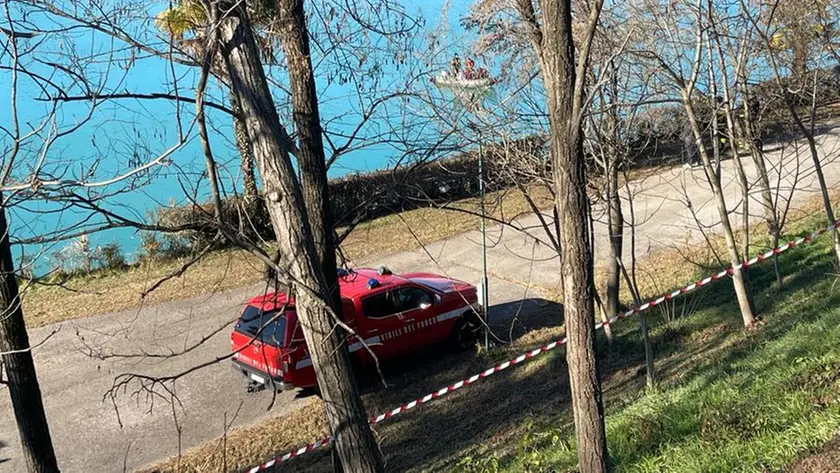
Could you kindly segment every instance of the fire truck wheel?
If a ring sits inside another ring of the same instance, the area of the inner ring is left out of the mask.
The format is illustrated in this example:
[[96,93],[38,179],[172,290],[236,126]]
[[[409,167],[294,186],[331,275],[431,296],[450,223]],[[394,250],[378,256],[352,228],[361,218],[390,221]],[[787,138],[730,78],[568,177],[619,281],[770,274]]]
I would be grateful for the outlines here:
[[459,351],[463,351],[474,347],[477,342],[477,325],[472,321],[462,318],[457,321],[450,337],[450,341],[453,348]]

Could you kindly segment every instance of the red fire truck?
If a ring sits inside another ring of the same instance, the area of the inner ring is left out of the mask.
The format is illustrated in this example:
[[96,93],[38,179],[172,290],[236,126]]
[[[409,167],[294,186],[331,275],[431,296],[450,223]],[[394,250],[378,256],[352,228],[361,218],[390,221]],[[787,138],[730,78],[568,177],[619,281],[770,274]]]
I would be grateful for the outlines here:
[[[476,334],[485,321],[477,301],[477,288],[471,284],[430,273],[393,274],[387,268],[340,271],[339,280],[343,321],[356,332],[348,338],[347,344],[355,365],[363,367],[375,361],[361,341],[369,347],[379,360],[394,358],[425,346],[449,340],[455,346],[465,348],[475,343]],[[257,296],[247,303],[231,335],[234,367],[249,379],[249,390],[258,390],[266,387],[282,390],[317,386],[316,377],[301,328],[297,321],[294,300],[289,300],[283,292]]]

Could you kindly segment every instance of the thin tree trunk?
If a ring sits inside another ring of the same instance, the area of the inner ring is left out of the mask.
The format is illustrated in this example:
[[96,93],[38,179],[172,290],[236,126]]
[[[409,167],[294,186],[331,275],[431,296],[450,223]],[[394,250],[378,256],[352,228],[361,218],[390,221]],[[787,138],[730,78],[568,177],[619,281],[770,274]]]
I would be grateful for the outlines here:
[[[776,248],[781,238],[783,216],[780,217],[779,210],[773,199],[768,171],[766,166],[760,127],[757,126],[759,118],[753,114],[753,106],[757,105],[750,93],[748,77],[747,76],[749,47],[753,33],[760,30],[756,28],[747,30],[740,40],[740,59],[736,60],[736,83],[742,94],[742,102],[743,122],[740,127],[740,134],[749,150],[759,177],[758,183],[760,188],[761,202],[764,209],[764,217],[768,227],[768,231],[772,237],[772,246]],[[715,29],[714,37],[718,52],[721,70],[726,78],[721,37]],[[780,290],[783,286],[783,279],[779,262],[779,255],[773,254],[774,271]],[[731,113],[734,108],[734,100],[727,99]],[[779,73],[771,52],[771,60],[775,72]],[[739,124],[738,119],[732,118],[737,130]],[[709,0],[709,6],[710,16],[714,4]],[[755,112],[760,111],[757,106]],[[745,258],[750,255],[744,254]],[[728,92],[728,83],[726,87]]]
[[[743,165],[742,161],[735,144],[736,137],[734,133],[734,123],[730,108],[726,105],[726,116],[728,125],[727,132],[728,139],[730,142],[730,150],[733,155],[733,160],[735,164],[736,176],[738,180],[741,191],[741,196],[743,204],[742,215],[742,229],[743,235],[741,255],[745,258],[749,258],[750,252],[750,224],[749,201],[749,183]],[[754,307],[751,293],[749,290],[749,268],[744,267],[741,272],[750,306]],[[728,95],[724,100],[728,100]]]
[[682,101],[695,137],[700,155],[706,169],[706,173],[714,195],[731,263],[735,269],[732,272],[733,284],[737,298],[744,326],[748,328],[755,324],[754,309],[740,268],[738,268],[742,261],[738,251],[738,247],[733,233],[721,184],[706,150],[702,143],[702,133],[691,99],[684,91]]
[[[607,273],[606,300],[605,307],[607,318],[616,315],[619,311],[620,279],[620,271],[618,259],[622,257],[623,239],[623,230],[624,222],[619,191],[618,167],[616,161],[608,162],[607,181],[608,223],[610,244],[609,249],[610,260],[608,264]],[[605,328],[610,330],[608,339],[612,340],[612,328],[608,324]]]
[[594,288],[592,260],[587,232],[588,210],[580,121],[574,116],[574,89],[569,85],[575,83],[575,57],[572,30],[571,1],[543,0],[542,5],[542,36],[541,69],[547,95],[551,141],[550,152],[554,168],[554,183],[556,194],[556,205],[560,225],[561,269],[564,297],[564,312],[568,342],[567,356],[580,471],[584,473],[603,472],[607,471],[607,456],[600,375],[594,347],[595,340],[593,292]]
[[790,97],[790,93],[782,89],[786,104],[793,120],[806,139],[808,143],[810,153],[814,167],[814,171],[817,177],[819,184],[825,212],[828,220],[832,227],[835,257],[835,267],[840,267],[840,233],[834,226],[836,222],[835,217],[817,148],[813,132],[806,127]]
[[[825,212],[832,229],[835,257],[835,267],[840,269],[840,233],[835,226],[836,222],[829,194],[827,188],[813,133],[813,127],[815,118],[816,96],[816,78],[811,98],[810,117],[810,131],[796,109],[796,105],[792,99],[791,94],[782,81],[775,55],[771,52],[769,56],[774,73],[776,85],[795,124],[800,131],[806,138],[820,187]],[[769,43],[769,39],[766,34],[762,33],[763,40]]]
[[814,170],[819,182],[825,212],[832,227],[833,241],[836,260],[834,265],[840,268],[840,232],[835,228],[836,221],[833,209],[818,152],[816,145],[815,138],[811,132],[805,135],[809,145],[810,152],[814,166]]
[[2,358],[7,378],[8,387],[23,450],[24,462],[28,472],[46,473],[59,472],[47,421],[23,315],[10,245],[5,209],[0,206],[0,287],[0,352],[5,353]]
[[336,253],[334,243],[333,217],[330,202],[326,163],[316,88],[310,55],[309,37],[302,0],[279,0],[277,4],[280,23],[280,36],[284,48],[289,74],[294,119],[296,126],[299,152],[297,153],[303,196],[319,260],[328,284],[332,291],[335,311],[340,311],[340,299],[336,268]]
[[[760,129],[756,125],[758,118],[754,116],[750,106],[753,102],[749,89],[745,72],[746,66],[742,64],[739,69],[737,82],[742,94],[742,103],[743,123],[741,127],[741,135],[745,144],[748,148],[759,178],[758,183],[760,188],[761,202],[764,209],[764,218],[773,241],[773,248],[777,247],[781,237],[781,225],[776,205],[773,200],[769,176],[766,166]],[[774,270],[779,287],[783,287],[783,279],[779,263],[779,255],[773,255]],[[718,37],[718,47],[720,50],[720,42]]]
[[231,89],[239,97],[257,165],[264,185],[265,200],[277,238],[277,243],[293,283],[292,287],[296,301],[296,308],[314,367],[337,452],[346,472],[384,472],[381,456],[372,434],[353,374],[344,336],[337,330],[329,304],[332,298],[317,254],[300,187],[290,157],[291,139],[281,124],[267,84],[250,23],[244,5],[226,3],[224,8],[231,9],[230,14],[221,24],[222,52],[230,73]]
[[[623,258],[618,261],[619,266],[624,276],[627,285],[634,299],[634,303],[637,307],[641,302],[641,298],[638,291],[638,284],[636,274],[635,231],[636,223],[633,198],[633,194],[629,183],[629,179],[625,173],[625,188],[627,192],[627,198],[629,214],[630,262],[630,272],[628,276],[627,269],[623,262]],[[646,367],[646,385],[651,388],[655,382],[655,365],[653,352],[647,328],[646,313],[642,312],[640,314],[640,330],[645,347]]]
[[[619,260],[622,256],[624,219],[622,211],[622,204],[619,192],[619,168],[623,153],[619,151],[619,144],[621,140],[618,130],[619,124],[617,101],[617,71],[615,63],[612,59],[609,63],[609,87],[599,92],[602,102],[602,106],[606,111],[604,122],[607,129],[602,135],[602,164],[605,172],[608,227],[610,244],[609,249],[609,259],[607,271],[605,321],[619,313],[620,301],[620,275]],[[612,325],[604,325],[608,340],[613,341]],[[606,95],[608,104],[603,102]]]
[[[721,156],[719,136],[718,111],[718,104],[716,103],[717,93],[716,82],[712,79],[710,82],[710,96],[712,113],[710,130],[713,155],[714,171],[719,181],[721,175]],[[711,61],[710,63],[710,77],[711,75]]]
[[[645,351],[646,373],[646,387],[653,388],[655,381],[655,373],[654,358],[652,348],[649,337],[646,318],[646,311],[638,313],[639,318],[640,332],[643,342]],[[634,306],[639,307],[642,303],[641,298],[636,287],[633,283],[621,259],[617,259],[617,263],[619,267],[634,301]]]
[[[760,137],[755,136],[756,132],[753,124],[755,119],[749,109],[749,96],[746,86],[742,86],[744,101],[743,110],[744,120],[742,133],[745,143],[749,148],[751,157],[755,165],[759,179],[760,192],[762,205],[764,209],[764,217],[775,248],[781,239],[781,224],[779,220],[778,211],[773,199],[769,177],[765,161],[762,141]],[[779,287],[783,287],[783,279],[779,263],[779,255],[773,255],[774,270]]]
[[[593,296],[596,309],[601,315],[602,324],[602,328],[608,344],[612,344],[614,337],[612,327],[608,322],[611,316],[602,299],[596,287],[593,291]],[[590,254],[594,255],[596,251],[595,244],[595,223],[592,215],[591,206],[591,201],[588,201],[589,206],[587,214],[588,216],[588,227],[590,247]]]
[[[723,90],[723,101],[720,105],[726,121],[726,136],[729,142],[729,147],[733,160],[737,178],[741,191],[742,207],[742,229],[743,235],[741,255],[745,258],[749,258],[750,252],[750,226],[749,197],[750,185],[743,164],[736,145],[737,139],[735,132],[735,120],[733,115],[734,101],[729,92],[729,82],[722,54],[718,54]],[[749,268],[742,268],[741,272],[750,306],[755,308],[749,288]],[[710,37],[708,45],[708,49],[710,68],[710,81],[714,82],[713,63],[712,59],[713,51]]]

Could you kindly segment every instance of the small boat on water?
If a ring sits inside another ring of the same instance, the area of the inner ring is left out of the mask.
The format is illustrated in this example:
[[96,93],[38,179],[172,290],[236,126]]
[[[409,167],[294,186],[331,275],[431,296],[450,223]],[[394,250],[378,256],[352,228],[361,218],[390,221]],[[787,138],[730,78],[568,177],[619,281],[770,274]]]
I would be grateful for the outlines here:
[[463,89],[477,89],[490,87],[498,81],[490,76],[485,71],[481,70],[469,76],[464,73],[456,75],[449,71],[445,70],[440,72],[437,76],[432,78],[431,82],[436,85],[442,87],[447,87]]

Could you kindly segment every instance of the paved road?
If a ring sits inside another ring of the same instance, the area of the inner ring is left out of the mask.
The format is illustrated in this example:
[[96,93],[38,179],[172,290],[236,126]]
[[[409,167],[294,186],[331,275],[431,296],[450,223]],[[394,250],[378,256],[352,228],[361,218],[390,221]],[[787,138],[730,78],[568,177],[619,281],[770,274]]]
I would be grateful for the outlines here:
[[[136,384],[118,396],[116,406],[103,397],[119,374],[129,372],[157,375],[173,374],[228,352],[229,326],[236,311],[259,287],[248,288],[93,317],[30,331],[34,343],[59,330],[34,353],[60,466],[64,472],[107,472],[140,467],[177,453],[178,436],[170,404],[142,393],[132,396]],[[211,365],[179,381],[176,388],[181,404],[176,411],[184,450],[221,434],[225,413],[237,427],[284,414],[301,402],[294,393],[283,393],[269,412],[270,395],[246,395],[243,380],[225,362]],[[718,219],[702,170],[676,168],[630,183],[634,191],[639,251],[641,255],[674,243],[702,238],[685,203],[689,199],[701,222],[709,225]],[[495,227],[490,229],[491,305],[540,295],[532,284],[543,288],[559,284],[557,261],[551,251],[520,232]],[[422,269],[442,272],[478,284],[481,264],[478,232],[470,232],[416,251],[381,256],[358,264],[385,264],[398,271]],[[0,472],[14,472],[22,470],[18,439],[7,394],[0,391]],[[804,150],[798,159],[793,153],[774,153],[774,162],[789,175],[798,168],[800,177],[792,203],[796,207],[817,192],[810,159]],[[838,128],[829,131],[821,140],[826,177],[830,185],[835,185],[840,177]],[[124,354],[181,352],[215,330],[219,332],[203,344],[181,356],[165,359],[150,356],[101,360],[89,356],[90,350]],[[731,162],[724,163],[723,172],[729,203],[738,202]],[[596,226],[597,259],[602,260],[607,235],[602,222]],[[535,215],[518,221],[525,228],[538,224]],[[778,188],[789,191],[791,183],[784,178]],[[754,200],[751,213],[760,213],[760,205]],[[751,165],[748,172],[754,181]]]

